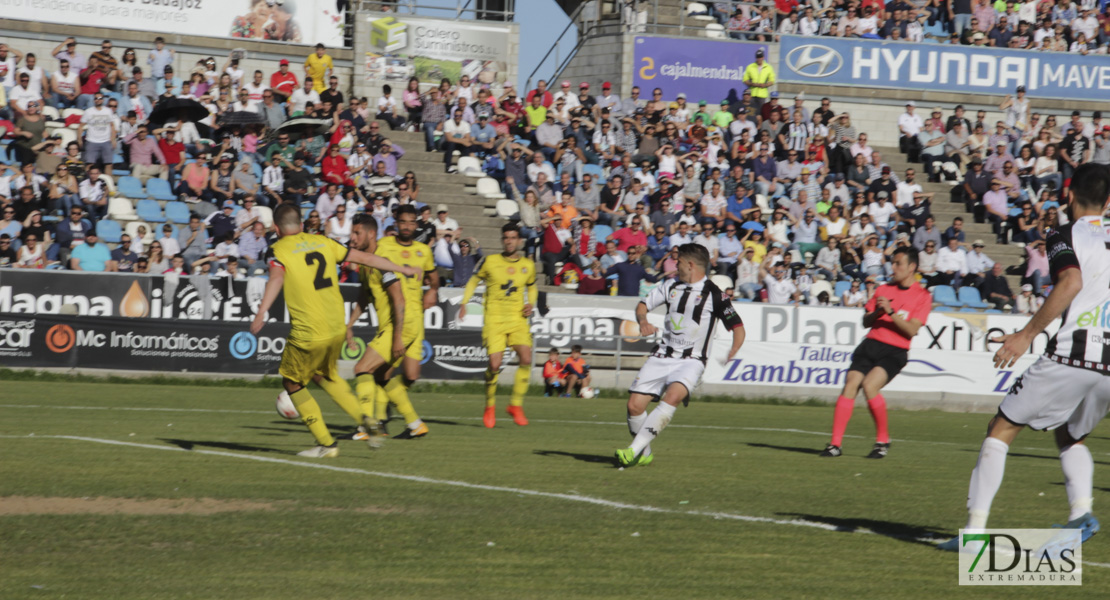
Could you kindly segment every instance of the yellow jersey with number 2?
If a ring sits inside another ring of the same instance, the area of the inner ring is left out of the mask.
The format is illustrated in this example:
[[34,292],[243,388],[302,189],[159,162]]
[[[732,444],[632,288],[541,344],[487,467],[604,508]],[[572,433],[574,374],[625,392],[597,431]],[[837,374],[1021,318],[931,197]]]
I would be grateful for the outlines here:
[[337,266],[346,260],[348,251],[346,247],[326,236],[303,233],[281,237],[272,247],[274,256],[271,262],[271,268],[282,268],[284,272],[283,294],[291,323],[290,340],[306,342],[328,340],[344,335],[346,327],[344,305],[337,278]]

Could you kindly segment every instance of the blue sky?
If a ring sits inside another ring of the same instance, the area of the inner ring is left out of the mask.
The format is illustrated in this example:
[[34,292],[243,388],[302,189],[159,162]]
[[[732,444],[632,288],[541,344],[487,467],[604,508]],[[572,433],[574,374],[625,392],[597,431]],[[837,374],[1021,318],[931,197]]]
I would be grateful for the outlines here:
[[[568,15],[552,0],[516,0],[516,20],[520,28],[520,78],[516,83],[521,89],[525,86],[527,78],[550,48],[569,22]],[[465,3],[457,0],[419,0],[419,4],[452,8]],[[573,47],[576,41],[576,35],[572,29],[564,39],[559,57],[564,58]],[[548,78],[554,70],[556,65],[553,54],[537,74],[537,78]],[[442,11],[428,11],[418,10],[416,13],[431,17],[448,18],[449,13]]]

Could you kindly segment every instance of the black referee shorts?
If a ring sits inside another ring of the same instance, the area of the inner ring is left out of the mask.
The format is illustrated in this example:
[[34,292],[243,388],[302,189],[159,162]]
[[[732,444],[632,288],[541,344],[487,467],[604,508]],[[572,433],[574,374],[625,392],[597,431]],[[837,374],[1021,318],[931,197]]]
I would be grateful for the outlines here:
[[882,368],[887,374],[889,383],[904,368],[908,361],[908,351],[873,339],[867,338],[853,351],[852,360],[848,370],[862,372],[865,376],[875,367]]

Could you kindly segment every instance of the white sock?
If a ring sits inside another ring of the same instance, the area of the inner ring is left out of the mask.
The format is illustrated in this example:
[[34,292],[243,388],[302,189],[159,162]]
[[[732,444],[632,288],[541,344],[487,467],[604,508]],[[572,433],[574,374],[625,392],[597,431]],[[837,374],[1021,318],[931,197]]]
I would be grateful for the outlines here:
[[987,437],[982,444],[977,463],[971,478],[968,502],[969,516],[966,529],[981,529],[985,528],[991,505],[1003,479],[1006,459],[1009,447],[1005,442],[995,438]]
[[637,456],[643,453],[653,440],[670,422],[676,411],[676,407],[661,401],[657,408],[652,411],[640,428],[635,437],[631,446]]
[[406,425],[406,427],[412,431],[416,431],[423,423],[422,419],[418,419]]
[[[627,417],[628,427],[631,435],[635,438],[648,418],[648,413],[645,411],[640,414],[634,416],[630,414]],[[641,454],[645,456],[652,454],[651,453],[650,443]]]
[[1068,500],[1071,507],[1069,521],[1076,519],[1091,511],[1093,500],[1093,459],[1089,450],[1084,444],[1076,443],[1061,450],[1059,456],[1065,480],[1065,484]]

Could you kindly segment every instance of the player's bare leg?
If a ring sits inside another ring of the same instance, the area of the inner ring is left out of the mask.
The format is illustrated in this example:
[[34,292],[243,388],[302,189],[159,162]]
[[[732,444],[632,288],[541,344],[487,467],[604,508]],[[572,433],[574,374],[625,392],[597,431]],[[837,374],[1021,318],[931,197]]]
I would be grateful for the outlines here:
[[[651,458],[644,462],[644,458],[651,455],[646,453],[651,443],[671,421],[679,404],[689,397],[690,393],[683,383],[673,382],[665,389],[658,406],[642,421],[629,448],[617,451],[617,458],[620,465],[625,466],[651,463]],[[650,397],[642,394],[631,394],[628,405],[630,431],[636,414],[643,415]]]
[[517,345],[512,347],[518,357],[518,367],[515,377],[510,400],[510,406],[506,409],[518,426],[528,426],[528,421],[523,412],[523,400],[530,382],[530,376],[532,356],[532,347],[525,345]]
[[496,424],[496,417],[495,410],[497,385],[503,359],[503,353],[490,353],[488,357],[488,367],[485,373],[486,399],[486,405],[483,416],[483,423],[486,428],[493,428]]

